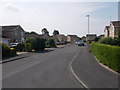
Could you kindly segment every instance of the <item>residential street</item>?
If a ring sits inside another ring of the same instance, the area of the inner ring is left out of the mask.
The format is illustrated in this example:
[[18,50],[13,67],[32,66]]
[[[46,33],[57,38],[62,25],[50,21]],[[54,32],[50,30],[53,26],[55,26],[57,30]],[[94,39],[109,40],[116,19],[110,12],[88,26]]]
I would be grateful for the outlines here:
[[52,51],[44,53],[36,53],[26,58],[17,60],[16,61],[8,62],[3,64],[3,88],[79,88],[85,88],[79,83],[78,83],[74,76],[71,73],[69,65],[71,61],[73,61],[71,65],[72,65],[72,68],[77,76],[87,88],[117,88],[118,86],[118,75],[100,66],[96,60],[94,58],[91,53],[88,52],[87,47],[87,46],[82,47],[74,45],[70,45],[72,46],[67,46],[63,48],[58,48]]
[[[59,48],[49,52],[45,53],[36,53],[29,57],[23,59],[15,60],[17,61],[8,62],[3,64],[3,88],[78,88],[78,84],[77,83],[70,73],[68,69],[69,63],[73,57],[79,50],[80,47],[76,46],[68,46],[64,48]],[[81,85],[79,85],[80,88],[84,87]]]

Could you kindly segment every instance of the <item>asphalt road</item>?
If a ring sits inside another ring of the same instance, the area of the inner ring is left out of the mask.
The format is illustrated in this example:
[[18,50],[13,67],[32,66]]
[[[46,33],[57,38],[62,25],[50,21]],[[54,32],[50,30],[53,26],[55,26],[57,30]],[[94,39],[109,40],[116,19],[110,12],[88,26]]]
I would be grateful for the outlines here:
[[104,67],[103,67],[97,62],[95,58],[92,54],[92,53],[89,52],[87,47],[80,47],[80,51],[77,55],[74,61],[73,60],[72,66],[73,68],[75,73],[82,82],[83,83],[88,87],[86,88],[109,88],[108,90],[111,88],[113,88],[112,90],[116,90],[115,88],[118,88],[120,83],[119,82],[118,80],[120,79],[117,77],[120,77],[117,73],[112,72]]
[[82,88],[84,87],[76,81],[69,71],[69,69],[68,67],[71,60],[76,54],[80,49],[80,47],[73,45],[72,46],[68,46],[63,48],[56,49],[52,51],[44,53],[36,53],[31,56],[27,57],[28,58],[20,59],[18,60],[5,63],[2,65],[3,79],[3,85],[2,83],[3,88],[79,88],[77,87]]

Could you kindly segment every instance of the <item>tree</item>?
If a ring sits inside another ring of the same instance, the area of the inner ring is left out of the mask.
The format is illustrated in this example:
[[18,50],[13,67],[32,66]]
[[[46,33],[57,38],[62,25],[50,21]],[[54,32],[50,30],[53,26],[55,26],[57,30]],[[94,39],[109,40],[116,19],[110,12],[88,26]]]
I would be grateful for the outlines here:
[[38,34],[36,32],[32,31],[31,30],[31,34]]
[[60,33],[59,32],[58,30],[54,30],[53,33],[54,36]]
[[42,34],[45,34],[43,35],[48,34],[49,34],[49,31],[48,33],[47,28],[43,28],[42,30]]

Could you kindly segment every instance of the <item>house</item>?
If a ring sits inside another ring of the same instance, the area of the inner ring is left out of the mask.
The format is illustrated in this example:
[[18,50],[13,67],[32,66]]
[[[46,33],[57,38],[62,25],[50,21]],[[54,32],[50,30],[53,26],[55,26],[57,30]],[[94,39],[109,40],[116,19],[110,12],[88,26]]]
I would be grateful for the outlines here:
[[118,37],[118,33],[120,32],[120,21],[112,21],[110,22],[109,31],[109,36],[112,37]]
[[28,38],[33,37],[38,38],[42,38],[43,36],[44,35],[40,35],[35,33],[25,33],[25,39]]
[[10,39],[8,37],[2,36],[2,43],[4,43],[8,45],[10,44],[10,40],[9,42]]
[[79,37],[76,35],[67,35],[67,42],[74,42],[79,41]]
[[109,26],[105,26],[104,33],[105,31],[105,37],[109,37]]
[[106,35],[102,34],[97,37],[101,38],[106,37],[104,36]]
[[66,42],[67,39],[65,35],[63,34],[58,34],[54,36],[53,37],[54,41],[57,42],[64,42],[62,43]]
[[96,34],[86,34],[86,40],[93,41],[94,41],[97,36]]
[[19,42],[17,43],[21,42],[24,42],[24,32],[25,32],[21,26],[19,25],[12,25],[8,26],[2,26],[2,35],[9,38],[11,43],[14,42]]
[[105,31],[105,37],[118,37],[119,36],[120,28],[120,21],[111,21],[109,26],[105,26],[104,33]]
[[84,36],[80,38],[84,41],[86,41],[86,37]]

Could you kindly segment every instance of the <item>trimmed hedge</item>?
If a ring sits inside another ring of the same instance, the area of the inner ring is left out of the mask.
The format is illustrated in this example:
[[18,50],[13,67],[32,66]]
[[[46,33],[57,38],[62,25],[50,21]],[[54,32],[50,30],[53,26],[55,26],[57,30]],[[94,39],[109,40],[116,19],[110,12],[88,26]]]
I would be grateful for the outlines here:
[[106,65],[112,69],[118,72],[120,72],[120,47],[118,46],[113,46],[97,43],[91,43],[90,48],[90,49],[100,62]]

